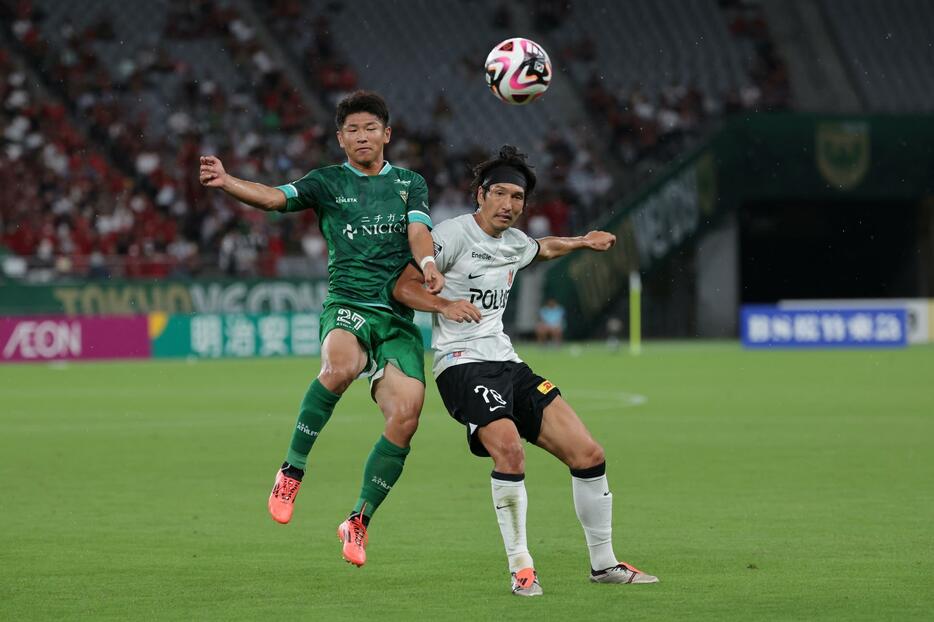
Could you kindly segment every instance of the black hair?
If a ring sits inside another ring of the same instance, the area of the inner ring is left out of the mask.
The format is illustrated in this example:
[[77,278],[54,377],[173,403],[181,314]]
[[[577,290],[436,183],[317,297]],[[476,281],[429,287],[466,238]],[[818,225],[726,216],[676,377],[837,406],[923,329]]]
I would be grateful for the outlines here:
[[514,168],[525,178],[526,182],[524,204],[526,204],[536,185],[536,176],[531,167],[526,161],[526,154],[519,152],[517,148],[509,144],[501,146],[498,157],[479,163],[473,170],[474,178],[471,184],[471,193],[476,201],[477,190],[482,187],[485,194],[489,189],[490,184],[486,182],[487,174],[497,168],[503,166]]
[[388,107],[384,99],[377,93],[370,91],[358,90],[341,99],[337,105],[335,121],[338,130],[341,129],[347,117],[352,114],[362,112],[371,113],[382,122],[384,126],[388,126],[390,117]]

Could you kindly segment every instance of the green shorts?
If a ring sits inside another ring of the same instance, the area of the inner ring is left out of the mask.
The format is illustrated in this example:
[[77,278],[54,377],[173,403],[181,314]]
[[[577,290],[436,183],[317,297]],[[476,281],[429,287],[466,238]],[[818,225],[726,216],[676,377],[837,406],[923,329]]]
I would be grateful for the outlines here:
[[371,385],[385,374],[385,366],[390,362],[407,376],[416,379],[425,385],[424,364],[424,348],[420,329],[412,322],[399,317],[387,309],[370,307],[358,304],[342,302],[332,302],[325,306],[320,319],[320,339],[322,343],[331,330],[340,329],[353,333],[368,356],[367,367],[360,377],[369,377]]

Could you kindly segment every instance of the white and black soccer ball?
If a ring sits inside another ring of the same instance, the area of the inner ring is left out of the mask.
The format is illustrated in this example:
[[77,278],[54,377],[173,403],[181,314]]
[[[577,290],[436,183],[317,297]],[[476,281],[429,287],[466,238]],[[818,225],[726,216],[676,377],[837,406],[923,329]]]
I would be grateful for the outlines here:
[[493,94],[502,101],[515,105],[525,105],[540,97],[546,92],[552,77],[552,67],[548,55],[540,45],[526,38],[516,37],[505,40],[494,47],[486,59],[486,80]]

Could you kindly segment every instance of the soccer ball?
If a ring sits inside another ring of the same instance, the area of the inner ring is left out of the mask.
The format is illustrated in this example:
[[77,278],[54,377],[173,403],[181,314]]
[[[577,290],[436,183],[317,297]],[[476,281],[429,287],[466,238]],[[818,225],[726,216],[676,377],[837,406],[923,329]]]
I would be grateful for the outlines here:
[[502,101],[515,105],[525,105],[543,95],[550,83],[552,75],[552,69],[549,57],[543,48],[531,40],[519,37],[506,40],[495,46],[486,59],[486,80],[493,94]]

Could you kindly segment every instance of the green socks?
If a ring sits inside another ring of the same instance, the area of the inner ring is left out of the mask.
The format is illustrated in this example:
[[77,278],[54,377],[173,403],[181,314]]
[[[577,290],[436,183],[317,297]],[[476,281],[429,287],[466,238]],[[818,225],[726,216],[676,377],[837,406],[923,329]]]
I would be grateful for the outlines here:
[[[367,521],[383,501],[401,475],[406,457],[411,449],[397,446],[382,435],[373,448],[365,464],[362,488],[354,512],[364,514]],[[340,397],[323,386],[316,378],[309,387],[302,401],[298,418],[286,459],[289,465],[304,470],[306,467],[308,454],[319,434],[329,419]]]
[[363,480],[360,497],[354,509],[354,513],[362,513],[365,517],[369,518],[384,500],[391,489],[401,475],[406,457],[411,449],[397,446],[382,436],[375,445],[369,456],[365,465]]
[[340,396],[328,390],[316,378],[309,387],[301,404],[297,422],[286,459],[289,464],[300,469],[305,469],[308,455],[317,437],[329,419]]

